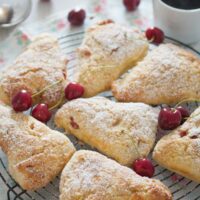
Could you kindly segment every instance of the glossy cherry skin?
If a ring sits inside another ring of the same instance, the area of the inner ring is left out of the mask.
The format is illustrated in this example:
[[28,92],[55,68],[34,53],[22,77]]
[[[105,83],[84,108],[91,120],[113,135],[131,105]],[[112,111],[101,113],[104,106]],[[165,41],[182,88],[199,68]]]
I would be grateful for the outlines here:
[[168,107],[166,108],[162,108],[160,111],[158,119],[158,123],[161,129],[166,130],[172,130],[178,127],[181,123],[182,117],[180,111],[174,108],[170,108]]
[[71,100],[82,97],[82,96],[84,93],[84,88],[81,84],[77,83],[69,83],[65,89],[65,96],[67,100]]
[[71,25],[75,26],[79,26],[83,24],[86,17],[86,13],[84,9],[74,10],[76,9],[72,10],[68,13],[68,21],[69,21]]
[[26,111],[27,110],[31,107],[32,103],[32,98],[30,93],[25,90],[22,90],[18,92],[12,99],[12,106],[15,111],[18,112]]
[[133,164],[133,168],[135,172],[141,176],[145,176],[150,178],[153,177],[155,170],[155,169],[152,163],[149,159],[145,158],[140,159],[136,160]]
[[140,0],[123,0],[123,3],[127,10],[128,11],[133,11],[139,6],[140,2]]
[[43,103],[39,104],[37,104],[33,109],[31,114],[32,114],[33,117],[40,121],[45,123],[49,121],[51,118],[52,114],[49,110],[47,105]]
[[148,40],[154,42],[152,43],[158,44],[162,43],[164,40],[164,32],[160,29],[156,27],[152,28],[148,28],[145,33]]
[[179,110],[180,114],[181,112],[182,120],[182,124],[186,119],[187,118],[190,116],[190,113],[188,109],[184,107],[180,106],[175,109]]

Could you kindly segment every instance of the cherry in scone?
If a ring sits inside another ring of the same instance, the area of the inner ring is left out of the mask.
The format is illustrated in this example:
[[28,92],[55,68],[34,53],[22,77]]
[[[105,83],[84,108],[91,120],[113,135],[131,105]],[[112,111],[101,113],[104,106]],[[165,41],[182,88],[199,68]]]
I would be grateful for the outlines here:
[[163,42],[164,40],[164,32],[160,29],[156,27],[152,28],[148,28],[145,33],[148,40],[156,44],[159,44]]
[[15,111],[18,112],[26,111],[27,110],[31,107],[32,103],[32,99],[31,95],[28,91],[23,89],[24,90],[19,91],[12,99],[12,106]]
[[135,172],[141,176],[145,176],[150,178],[153,177],[155,170],[155,169],[152,163],[149,159],[145,158],[141,158],[143,159],[137,159],[133,164],[133,169]]
[[81,84],[72,82],[73,83],[70,83],[66,86],[65,91],[65,96],[67,100],[71,100],[82,97],[84,93],[84,88]]
[[68,21],[69,21],[71,25],[75,26],[79,26],[83,24],[86,16],[86,13],[84,9],[73,9],[75,10],[71,10],[68,14]]
[[182,118],[182,122],[184,122],[186,119],[187,118],[190,116],[190,113],[188,109],[184,107],[180,106],[179,106],[175,109],[179,110],[179,111],[181,114]]
[[45,123],[49,121],[52,115],[52,114],[49,110],[47,105],[43,103],[39,104],[37,104],[33,109],[31,114],[32,114],[33,117],[40,121]]
[[183,137],[187,135],[188,133],[188,132],[184,130],[179,132],[180,137]]
[[127,10],[128,11],[132,11],[136,9],[139,5],[140,4],[140,0],[123,0],[123,4],[124,4]]
[[158,121],[158,123],[161,129],[166,130],[172,130],[179,126],[181,123],[182,118],[181,113],[180,111],[174,108],[165,107],[167,108],[162,108],[159,114]]

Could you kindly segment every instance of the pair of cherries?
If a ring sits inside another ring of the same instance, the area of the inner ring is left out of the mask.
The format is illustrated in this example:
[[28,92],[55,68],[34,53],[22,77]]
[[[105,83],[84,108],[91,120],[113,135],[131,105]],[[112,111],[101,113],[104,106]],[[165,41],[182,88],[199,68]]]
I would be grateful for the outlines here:
[[180,106],[176,108],[165,107],[167,108],[162,108],[159,114],[158,121],[159,127],[164,130],[172,130],[176,128],[187,119],[190,115],[190,113],[188,109],[181,106]]
[[[16,112],[20,112],[28,110],[32,105],[32,97],[30,93],[26,90],[20,90],[12,99],[12,104],[13,108]],[[133,167],[134,171],[138,174],[142,176],[152,177],[154,173],[154,167],[151,162],[151,161],[145,158],[141,159],[139,159],[134,162]],[[45,123],[51,119],[52,114],[47,104],[42,103],[38,103],[32,110],[31,115],[38,120]],[[65,98],[68,100],[72,100],[80,97],[84,94],[84,90],[83,86],[77,83],[69,83],[65,89],[64,91],[65,93]]]
[[[190,114],[189,110],[181,106],[180,106],[176,108],[172,108],[166,107],[167,108],[162,108],[159,114],[158,123],[161,129],[162,128],[164,130],[172,130],[178,127],[179,125],[185,121],[185,119],[189,117],[190,115]],[[152,177],[154,174],[155,169],[152,163],[149,159],[143,158],[144,159],[139,159],[134,162],[133,164],[133,168],[136,173],[142,176]]]
[[[32,97],[30,93],[26,90],[20,90],[12,99],[12,105],[13,109],[17,112],[20,112],[28,110],[32,105]],[[45,123],[50,120],[51,116],[52,116],[51,109],[52,108],[48,108],[48,105],[43,103],[38,103],[32,110],[31,115],[38,120]],[[84,89],[82,85],[77,83],[69,83],[66,87],[64,91],[65,93],[65,98],[68,100],[72,100],[81,97],[84,93]]]

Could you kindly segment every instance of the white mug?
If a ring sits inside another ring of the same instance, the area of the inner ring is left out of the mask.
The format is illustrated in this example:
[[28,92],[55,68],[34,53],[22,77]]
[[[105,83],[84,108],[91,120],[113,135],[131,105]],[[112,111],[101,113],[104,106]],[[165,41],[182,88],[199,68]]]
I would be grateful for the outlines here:
[[167,36],[171,37],[180,41],[184,43],[189,44],[196,42],[200,40],[200,8],[190,10],[178,9],[170,6],[160,0],[153,0],[154,16],[155,26],[161,28]]

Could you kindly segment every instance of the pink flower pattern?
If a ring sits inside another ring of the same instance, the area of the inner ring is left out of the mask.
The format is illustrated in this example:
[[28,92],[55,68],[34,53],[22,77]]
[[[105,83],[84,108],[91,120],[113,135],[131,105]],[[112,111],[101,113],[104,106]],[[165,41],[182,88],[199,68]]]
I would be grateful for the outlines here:
[[24,33],[22,33],[21,38],[21,39],[23,42],[27,42],[27,40],[29,40],[27,35]]
[[60,30],[66,27],[66,21],[63,19],[62,19],[58,21],[57,25],[57,29]]
[[104,11],[106,3],[107,3],[107,0],[101,0],[97,2],[99,3],[97,4],[95,4],[94,8],[94,12],[98,14],[98,13],[102,13]]

